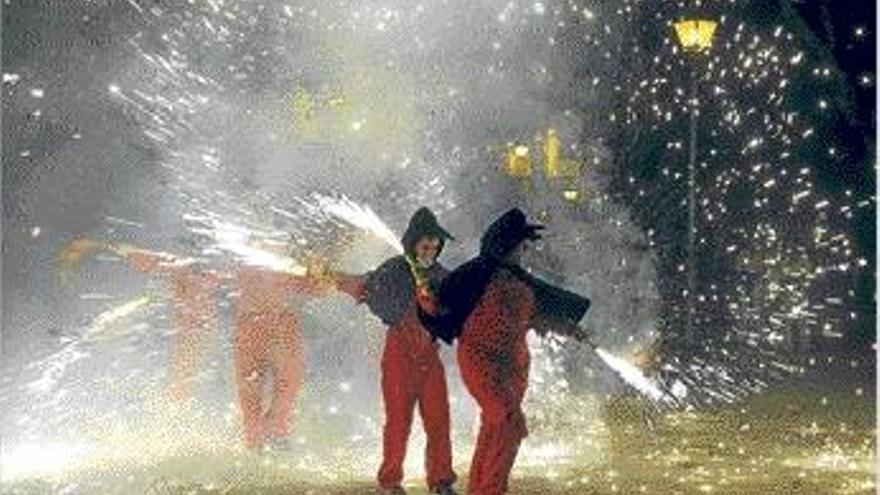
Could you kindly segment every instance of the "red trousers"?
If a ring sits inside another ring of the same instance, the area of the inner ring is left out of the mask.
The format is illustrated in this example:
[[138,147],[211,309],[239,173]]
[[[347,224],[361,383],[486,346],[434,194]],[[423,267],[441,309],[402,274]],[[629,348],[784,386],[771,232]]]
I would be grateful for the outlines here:
[[458,363],[466,387],[481,408],[480,427],[469,474],[468,493],[483,495],[499,495],[507,492],[508,479],[522,440],[528,433],[525,417],[521,406],[527,388],[528,368],[515,367],[497,363],[494,359],[482,357],[464,345],[458,347]]
[[383,436],[383,461],[378,474],[378,482],[381,487],[389,489],[400,485],[403,478],[403,466],[414,410],[417,403],[427,439],[425,457],[426,462],[427,484],[432,489],[442,483],[453,482],[456,476],[452,469],[448,394],[443,366],[434,343],[427,332],[417,321],[414,312],[400,324],[388,330],[381,363],[382,371],[381,383],[385,410],[385,422]]
[[[245,447],[258,449],[265,441],[289,435],[291,413],[295,398],[301,386],[304,372],[303,343],[296,316],[291,312],[239,314],[235,343],[235,363],[238,392],[243,424]],[[263,400],[263,386],[271,374],[273,379],[271,403],[266,407]]]
[[480,429],[469,474],[468,493],[475,495],[500,495],[507,492],[509,477],[521,443],[528,433],[522,403],[527,387],[530,358],[526,338],[530,319],[534,311],[533,297],[527,286],[515,279],[502,273],[494,277],[477,306],[466,321],[459,342],[457,354],[460,371],[466,387],[481,408]]

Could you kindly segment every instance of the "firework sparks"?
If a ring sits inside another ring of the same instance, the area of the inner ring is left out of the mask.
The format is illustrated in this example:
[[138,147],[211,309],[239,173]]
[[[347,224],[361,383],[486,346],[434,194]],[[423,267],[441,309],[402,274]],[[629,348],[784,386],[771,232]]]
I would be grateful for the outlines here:
[[403,253],[403,249],[400,243],[399,238],[375,212],[367,205],[359,205],[343,195],[339,197],[315,194],[314,197],[320,208],[330,215],[339,219],[380,239],[397,252]]
[[[282,255],[254,245],[261,243],[265,244],[270,243],[282,249],[289,249],[285,241],[269,241],[273,237],[278,237],[270,234],[261,234],[250,229],[212,218],[189,215],[188,219],[201,225],[192,228],[192,232],[197,235],[206,236],[212,240],[214,248],[234,255],[244,264],[260,267],[270,270],[302,276],[307,273],[307,268],[291,257]],[[285,233],[275,233],[285,237]]]
[[657,402],[665,400],[668,396],[652,381],[645,376],[638,368],[624,360],[613,355],[601,348],[596,348],[595,351],[605,364],[615,371],[625,382],[652,400]]

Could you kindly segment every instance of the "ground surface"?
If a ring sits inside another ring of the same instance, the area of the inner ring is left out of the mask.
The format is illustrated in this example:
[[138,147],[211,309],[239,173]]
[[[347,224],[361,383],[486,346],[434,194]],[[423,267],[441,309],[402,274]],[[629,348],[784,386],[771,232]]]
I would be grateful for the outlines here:
[[[876,408],[870,390],[857,394],[858,387],[843,386],[807,391],[800,387],[781,388],[733,406],[696,412],[670,414],[656,418],[653,427],[648,426],[638,405],[626,399],[614,400],[604,407],[608,433],[607,451],[600,462],[580,468],[576,459],[566,465],[548,465],[546,474],[520,472],[512,481],[511,494],[660,494],[789,495],[874,494]],[[164,459],[139,468],[70,475],[63,479],[19,481],[3,485],[3,493],[18,494],[47,493],[103,493],[170,495],[245,494],[321,494],[338,495],[375,493],[369,478],[340,481],[318,481],[307,473],[280,478],[273,475],[277,459],[232,459],[220,452],[206,455]],[[207,464],[219,466],[211,481],[187,479],[186,473]],[[409,493],[426,493],[415,478],[409,485]],[[465,464],[457,469],[465,474]]]

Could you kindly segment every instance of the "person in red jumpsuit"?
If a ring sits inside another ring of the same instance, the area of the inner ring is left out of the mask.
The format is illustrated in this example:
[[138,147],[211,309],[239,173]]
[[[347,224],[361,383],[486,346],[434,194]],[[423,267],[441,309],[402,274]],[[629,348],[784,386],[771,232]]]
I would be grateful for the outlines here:
[[[217,292],[221,279],[232,278],[237,290],[234,349],[234,366],[241,416],[244,446],[251,451],[260,451],[267,446],[277,449],[286,447],[291,427],[291,417],[295,401],[303,382],[305,368],[303,339],[296,301],[290,299],[321,296],[324,292],[323,281],[309,275],[297,275],[274,269],[242,263],[225,273],[206,269],[194,260],[160,252],[150,251],[129,246],[104,243],[85,238],[75,241],[62,252],[61,259],[68,270],[80,262],[86,254],[108,251],[121,255],[140,272],[168,274],[173,290],[178,339],[173,364],[173,378],[169,391],[172,398],[181,403],[190,397],[191,382],[201,356],[205,336],[217,323]],[[267,242],[256,248],[283,259],[287,249],[285,243]],[[263,389],[268,382],[272,387],[271,398],[264,398]]]
[[120,244],[113,244],[89,238],[80,238],[66,246],[60,256],[62,264],[62,282],[66,281],[70,270],[80,263],[85,256],[101,252],[110,252],[120,256],[138,271],[145,273],[167,275],[174,309],[174,325],[176,337],[171,367],[171,378],[168,388],[169,398],[180,405],[191,399],[192,382],[201,362],[205,338],[216,329],[218,318],[218,292],[221,276],[216,270],[209,269],[196,259]]
[[438,343],[420,322],[418,311],[433,312],[437,310],[431,292],[447,272],[436,260],[450,234],[440,226],[434,214],[427,208],[421,208],[414,214],[402,239],[404,254],[390,258],[373,271],[359,276],[336,274],[338,288],[366,304],[388,327],[381,363],[381,383],[385,412],[383,436],[383,461],[378,473],[378,483],[385,493],[402,494],[403,467],[414,411],[417,404],[427,438],[426,457],[427,484],[432,493],[451,495],[456,493],[453,488],[456,477],[452,467],[448,394],[444,369],[438,353]]
[[205,269],[183,259],[163,253],[137,249],[127,251],[125,256],[131,265],[141,272],[167,274],[170,278],[174,299],[177,340],[174,351],[172,370],[172,379],[169,389],[169,395],[176,403],[185,403],[191,396],[192,379],[198,368],[204,348],[205,337],[215,329],[218,321],[217,292],[221,276],[215,271]]
[[[305,372],[304,346],[298,306],[306,298],[322,296],[325,292],[322,281],[308,273],[300,275],[253,265],[243,264],[236,269],[235,278],[238,291],[234,360],[245,447],[258,452],[267,446],[273,449],[287,449],[294,403],[303,383]],[[286,256],[287,245],[267,242],[259,247],[265,251],[280,257]],[[265,383],[272,383],[271,400],[262,396]]]
[[589,299],[551,285],[531,275],[517,264],[527,241],[539,239],[538,231],[543,226],[528,224],[521,210],[513,209],[501,216],[489,227],[481,240],[481,254],[453,271],[437,290],[435,303],[439,306],[434,314],[423,312],[420,317],[436,335],[449,344],[458,337],[457,359],[465,386],[481,408],[480,429],[469,474],[468,494],[499,495],[507,492],[508,480],[521,442],[528,434],[522,403],[527,388],[530,358],[526,335],[531,327],[542,333],[549,331],[581,339],[587,336],[576,326],[589,307]]

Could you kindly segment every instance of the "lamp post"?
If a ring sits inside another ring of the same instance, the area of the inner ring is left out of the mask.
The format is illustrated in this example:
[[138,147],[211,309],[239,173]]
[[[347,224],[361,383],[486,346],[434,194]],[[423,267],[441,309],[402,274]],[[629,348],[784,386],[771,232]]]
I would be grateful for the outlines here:
[[[690,75],[691,81],[690,102],[690,132],[688,170],[688,289],[686,324],[686,335],[689,343],[692,338],[695,308],[694,299],[696,286],[695,271],[695,244],[696,222],[695,214],[696,206],[695,190],[696,186],[697,126],[698,112],[697,104],[698,92],[698,77],[696,73],[696,64],[692,60]],[[683,19],[673,24],[679,42],[684,52],[694,58],[710,50],[717,25],[715,21],[704,19]]]

